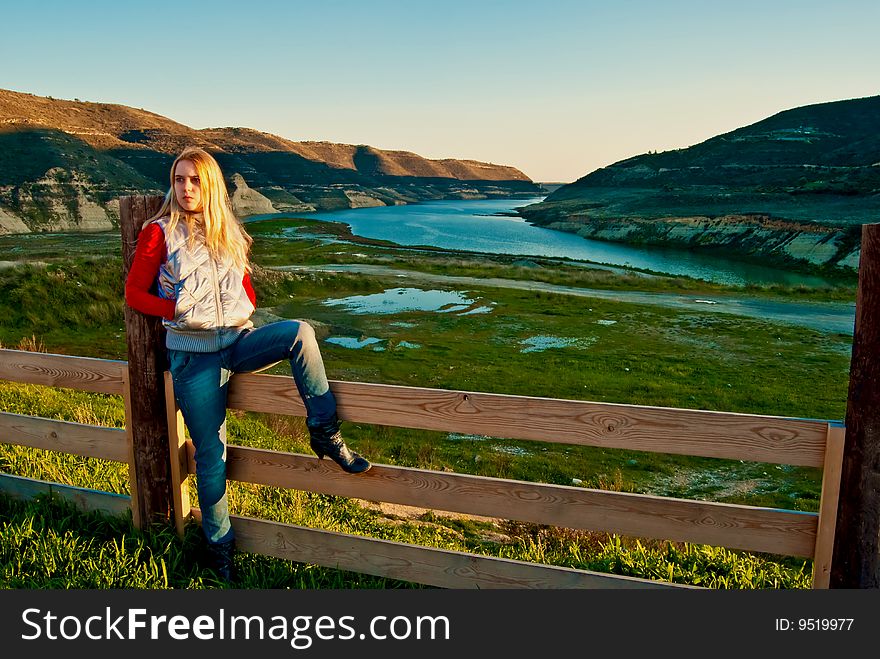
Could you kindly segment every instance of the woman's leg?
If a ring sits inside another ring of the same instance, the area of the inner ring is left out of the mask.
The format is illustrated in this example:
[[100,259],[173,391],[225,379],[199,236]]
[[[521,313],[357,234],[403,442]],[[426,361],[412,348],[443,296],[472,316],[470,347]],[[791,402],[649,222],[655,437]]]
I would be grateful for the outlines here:
[[202,530],[211,545],[231,543],[235,537],[229,519],[227,494],[226,447],[226,406],[229,372],[221,366],[220,353],[195,353],[170,350],[169,355],[175,395],[195,448],[195,455],[198,498],[202,516]]
[[285,359],[289,361],[293,377],[306,410],[306,419],[311,441],[311,447],[320,458],[327,454],[344,470],[350,473],[360,473],[369,469],[371,465],[366,459],[348,449],[341,437],[339,421],[336,412],[336,401],[329,387],[321,354],[313,328],[305,322],[288,320],[269,324],[247,332],[230,348],[227,367],[234,372],[246,372],[255,371]]
[[332,423],[336,417],[336,403],[328,384],[323,361],[313,328],[305,322],[287,320],[268,324],[245,333],[229,350],[228,368],[234,372],[252,372],[284,360],[289,361],[293,377],[307,413],[307,424],[311,427]]

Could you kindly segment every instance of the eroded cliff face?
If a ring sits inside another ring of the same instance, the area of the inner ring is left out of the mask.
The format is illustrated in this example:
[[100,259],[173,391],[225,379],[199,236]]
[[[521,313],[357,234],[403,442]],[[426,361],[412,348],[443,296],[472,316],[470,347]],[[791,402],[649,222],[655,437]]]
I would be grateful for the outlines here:
[[31,230],[27,226],[18,215],[0,205],[0,235],[11,233],[24,233]]
[[234,210],[239,217],[260,214],[276,213],[277,211],[268,198],[248,186],[244,179],[240,174],[236,173],[232,177],[228,191]]
[[32,231],[103,231],[111,229],[118,224],[119,205],[116,199],[101,202],[96,194],[96,188],[75,171],[69,171],[59,167],[55,167],[48,170],[43,178],[17,186],[8,186],[0,191],[4,203],[0,207],[0,233],[20,233]]
[[763,258],[780,265],[796,263],[839,268],[845,271],[857,270],[860,250],[860,234],[851,228],[838,228],[778,220],[765,215],[730,215],[712,218],[699,216],[652,219],[629,218],[621,219],[594,219],[560,220],[542,224],[543,227],[574,233],[585,238],[624,243],[685,248],[715,248],[729,253]]
[[[47,171],[45,176],[34,182],[0,188],[0,235],[35,232],[95,232],[112,230],[118,227],[119,213],[119,196],[130,193],[124,190],[108,191],[89,183],[84,175],[56,167]],[[240,174],[234,174],[229,186],[230,200],[238,217],[291,210],[314,211],[314,207],[294,199],[294,203],[273,204],[268,198],[249,187]],[[137,191],[138,194],[162,194],[160,190]],[[112,198],[102,201],[109,194]]]

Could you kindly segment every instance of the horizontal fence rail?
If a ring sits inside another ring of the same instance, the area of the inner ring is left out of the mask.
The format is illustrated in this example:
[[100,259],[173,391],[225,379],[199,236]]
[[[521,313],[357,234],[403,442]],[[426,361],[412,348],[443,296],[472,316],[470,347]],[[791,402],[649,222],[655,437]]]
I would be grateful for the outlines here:
[[[353,479],[313,457],[237,446],[228,446],[228,477],[232,480],[476,515],[641,537],[724,546],[746,550],[807,557],[814,553],[818,514],[580,488],[382,465],[375,465],[359,479]],[[187,441],[189,458],[188,471],[195,474],[191,443]]]
[[8,349],[0,349],[0,380],[9,380],[23,383],[75,389],[92,392],[123,395],[123,378],[127,370],[127,363],[123,361],[12,350]]
[[[692,586],[519,561],[370,538],[245,517],[232,516],[237,545],[243,550],[290,560],[446,588],[614,588],[621,589],[640,588],[696,588]],[[194,517],[200,520],[200,511],[193,508]]]
[[[819,514],[529,482],[377,464],[356,480],[312,456],[238,446],[228,446],[228,475],[231,480],[490,517],[654,539],[698,543],[756,552],[815,558],[815,584],[827,586],[842,455],[843,427],[828,421],[444,390],[379,384],[330,381],[343,421],[527,440],[823,468],[823,488]],[[672,586],[662,583],[414,546],[236,516],[234,521],[241,548],[283,558],[444,587],[602,587]],[[128,375],[127,362],[0,349],[0,379],[111,394],[123,395]],[[0,442],[130,463],[128,431],[2,412],[0,416]],[[304,407],[288,376],[240,374],[231,378],[228,407],[249,411],[304,416]],[[177,508],[199,520],[199,509],[189,510],[187,480],[195,471],[192,443],[184,438],[184,427],[166,374],[167,419]],[[0,487],[18,492],[54,490],[74,500],[117,509],[130,498],[102,500],[98,492],[36,482],[30,486],[7,475],[0,479]]]
[[[498,437],[666,453],[816,467],[823,466],[828,422],[782,417],[541,398],[366,383],[331,381],[341,420],[440,431],[454,431]],[[0,349],[0,379],[121,395],[127,362]],[[228,406],[244,410],[305,416],[305,410],[287,376],[238,374],[231,379]]]
[[128,448],[125,430],[16,414],[0,412],[0,435],[6,443],[89,457],[122,462],[128,462]]
[[[823,464],[828,422],[746,414],[590,402],[364,383],[331,381],[341,420],[440,431],[450,431],[506,438],[762,462],[817,467]],[[237,409],[304,416],[304,408],[286,376],[239,374],[231,378],[228,405]]]
[[7,474],[0,474],[0,491],[13,498],[20,499],[31,499],[39,495],[51,494],[71,503],[83,510],[90,511],[99,511],[118,516],[122,516],[130,513],[130,496],[119,494],[28,478]]

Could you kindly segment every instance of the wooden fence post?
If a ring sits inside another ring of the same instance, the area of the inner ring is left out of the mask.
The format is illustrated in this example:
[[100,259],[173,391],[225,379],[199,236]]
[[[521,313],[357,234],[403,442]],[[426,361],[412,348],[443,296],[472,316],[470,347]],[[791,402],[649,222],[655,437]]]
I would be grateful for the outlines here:
[[[147,531],[151,523],[168,523],[173,515],[171,472],[164,390],[165,352],[165,332],[158,317],[146,316],[125,305],[125,318],[128,352],[128,388],[126,418],[131,454],[132,513],[135,526]],[[163,200],[163,196],[120,196],[120,226],[122,237],[123,279],[127,278],[135,253],[137,237],[144,222],[158,211]]]
[[831,588],[880,588],[880,224],[864,224],[862,230],[859,276],[846,419],[846,431],[840,495],[830,581]]

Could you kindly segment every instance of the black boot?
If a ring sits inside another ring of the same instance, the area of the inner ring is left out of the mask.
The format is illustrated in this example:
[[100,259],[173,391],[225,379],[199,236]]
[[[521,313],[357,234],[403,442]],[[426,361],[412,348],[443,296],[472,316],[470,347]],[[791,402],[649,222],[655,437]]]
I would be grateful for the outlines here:
[[332,421],[321,425],[309,426],[310,444],[312,449],[321,460],[326,455],[330,457],[345,471],[353,474],[365,472],[371,467],[371,463],[357,453],[352,451],[346,446],[339,429],[340,423],[335,417]]
[[236,577],[233,558],[235,549],[235,544],[234,539],[226,542],[218,543],[208,543],[207,548],[208,567],[216,573],[220,580],[229,585],[234,585]]

